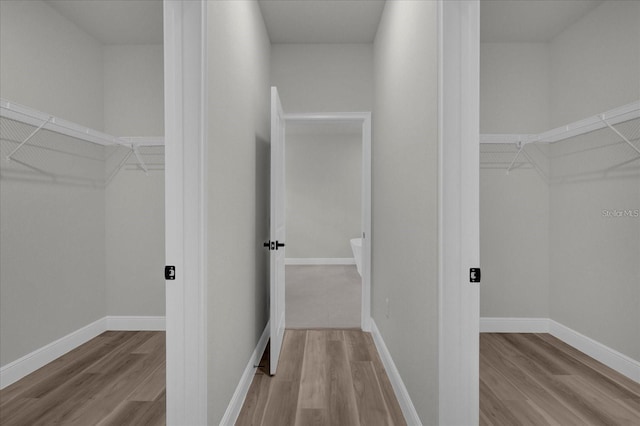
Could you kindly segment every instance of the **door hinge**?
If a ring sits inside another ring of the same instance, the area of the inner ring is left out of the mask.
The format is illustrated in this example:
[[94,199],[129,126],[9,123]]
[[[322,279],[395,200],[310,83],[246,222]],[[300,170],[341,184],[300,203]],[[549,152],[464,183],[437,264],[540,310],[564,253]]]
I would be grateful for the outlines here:
[[168,266],[165,266],[165,280],[175,280],[175,266],[170,265],[166,265]]
[[470,282],[473,283],[480,283],[481,281],[481,269],[479,268],[470,268]]

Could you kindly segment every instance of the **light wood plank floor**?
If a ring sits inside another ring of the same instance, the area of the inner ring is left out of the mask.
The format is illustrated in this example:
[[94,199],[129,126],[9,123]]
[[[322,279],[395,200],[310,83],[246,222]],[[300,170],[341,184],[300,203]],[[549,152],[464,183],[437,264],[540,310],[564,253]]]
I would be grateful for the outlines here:
[[0,426],[19,425],[98,425],[102,426],[111,425],[165,425],[165,332],[133,332],[107,331],[24,378],[0,391]]
[[370,334],[357,330],[326,329],[322,330],[286,330],[277,374],[272,377],[267,374],[268,359],[264,357],[260,367],[257,371],[236,424],[240,426],[251,425],[277,426],[298,425],[361,425],[365,426],[388,425],[406,425],[403,415]]
[[480,337],[480,425],[563,425],[640,425],[640,385],[548,334],[512,334],[482,333]]

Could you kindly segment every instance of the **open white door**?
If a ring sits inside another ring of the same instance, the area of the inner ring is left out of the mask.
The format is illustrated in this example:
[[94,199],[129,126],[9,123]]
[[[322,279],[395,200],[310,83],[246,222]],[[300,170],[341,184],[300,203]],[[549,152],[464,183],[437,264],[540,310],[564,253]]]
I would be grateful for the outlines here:
[[284,243],[286,234],[285,227],[285,119],[278,92],[276,87],[271,87],[271,159],[270,190],[271,194],[270,217],[270,240],[269,244],[270,256],[270,374],[274,376],[276,372],[285,329],[285,250]]

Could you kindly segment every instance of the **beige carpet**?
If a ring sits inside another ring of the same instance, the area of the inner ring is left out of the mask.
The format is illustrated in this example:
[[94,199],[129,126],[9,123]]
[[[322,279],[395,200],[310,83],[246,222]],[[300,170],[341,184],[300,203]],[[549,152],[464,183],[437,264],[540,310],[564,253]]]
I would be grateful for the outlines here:
[[361,278],[358,273],[355,265],[325,265],[311,266],[287,265],[286,270],[286,328],[361,328]]

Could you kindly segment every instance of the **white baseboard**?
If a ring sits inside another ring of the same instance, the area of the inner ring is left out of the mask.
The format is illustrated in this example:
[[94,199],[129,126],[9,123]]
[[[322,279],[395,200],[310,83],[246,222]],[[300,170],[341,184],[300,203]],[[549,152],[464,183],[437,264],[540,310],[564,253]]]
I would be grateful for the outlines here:
[[0,390],[24,377],[54,360],[97,336],[106,330],[106,318],[102,318],[82,328],[66,335],[0,368]]
[[406,388],[388,349],[378,328],[372,317],[370,323],[372,336],[377,349],[387,374],[389,378],[401,408],[407,424],[417,426],[422,424]]
[[166,322],[164,316],[106,316],[106,330],[123,331],[162,331],[166,330]]
[[270,327],[270,323],[268,322],[246,366],[239,383],[221,420],[220,425],[226,426],[235,424],[239,415],[254,377],[256,369],[255,366],[258,365],[264,352],[269,339]]
[[480,318],[480,332],[509,333],[548,333],[589,356],[635,381],[640,383],[640,362],[633,359],[601,343],[551,319],[545,318]]
[[550,334],[591,357],[624,375],[637,382],[640,383],[640,362],[633,359],[580,333],[553,320],[550,320]]
[[480,319],[480,332],[511,333],[549,333],[549,318],[497,318],[485,317]]
[[165,317],[106,316],[92,323],[66,335],[0,368],[0,389],[4,388],[56,359],[108,330],[129,331],[136,331],[149,330],[158,331],[165,330]]
[[285,258],[285,265],[355,265],[356,263],[354,258]]

